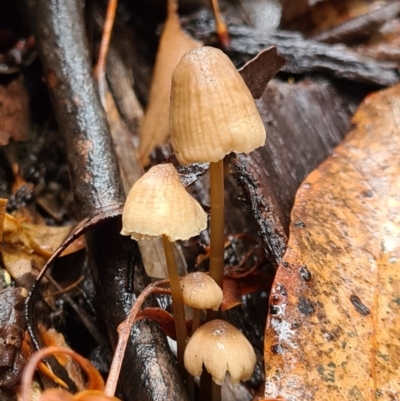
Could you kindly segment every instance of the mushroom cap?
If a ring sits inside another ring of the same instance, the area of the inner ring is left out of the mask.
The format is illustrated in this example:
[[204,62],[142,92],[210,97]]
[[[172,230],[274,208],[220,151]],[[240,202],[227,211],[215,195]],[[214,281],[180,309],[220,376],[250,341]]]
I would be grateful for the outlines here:
[[171,143],[177,158],[181,164],[185,165],[196,162],[217,162],[230,152],[241,152],[248,153],[265,144],[266,134],[265,128],[251,93],[240,75],[228,57],[218,49],[206,46],[188,52],[184,55],[172,74],[170,117],[170,127]]
[[162,164],[153,167],[137,181],[131,189],[126,200],[122,216],[123,227],[121,233],[136,240],[142,240],[166,235],[170,241],[185,240],[200,233],[207,225],[207,216],[198,202],[185,190],[180,181],[178,173],[172,164]]
[[193,308],[202,309],[209,309],[218,310],[222,302],[223,294],[222,290],[214,280],[208,275],[202,272],[194,272],[183,277],[180,282],[183,296],[183,300],[185,304]]
[[256,360],[256,355],[251,345],[244,335],[230,323],[217,319],[208,322],[195,331],[188,343],[184,355],[184,364],[186,369],[191,375],[196,377],[201,375],[203,364],[214,380],[217,384],[221,385],[227,372],[230,374],[232,384],[236,384],[241,380],[249,380],[255,368]]

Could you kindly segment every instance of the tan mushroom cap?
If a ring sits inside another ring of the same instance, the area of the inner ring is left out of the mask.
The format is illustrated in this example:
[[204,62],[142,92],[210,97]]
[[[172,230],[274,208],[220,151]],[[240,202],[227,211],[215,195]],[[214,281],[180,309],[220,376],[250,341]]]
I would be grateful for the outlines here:
[[256,360],[256,355],[250,343],[242,333],[232,325],[225,321],[216,319],[206,323],[198,329],[196,331],[188,342],[184,356],[184,364],[187,371],[193,376],[197,377],[201,375],[203,364],[214,380],[217,384],[221,385],[224,380],[226,373],[230,374],[232,384],[237,384],[240,380],[249,380],[255,368]]
[[178,173],[172,164],[162,164],[153,167],[136,182],[129,192],[124,208],[122,218],[123,226],[121,234],[129,236],[137,241],[166,235],[170,241],[184,240],[196,235],[207,227],[207,216],[198,202],[185,190],[180,181]]
[[203,47],[191,51],[185,54],[175,69],[172,76],[170,116],[170,128],[171,142],[177,158],[181,164],[185,165],[196,162],[217,162],[230,152],[241,152],[248,153],[265,144],[266,134],[264,125],[252,96],[244,81],[228,57],[218,49],[210,47]]
[[214,280],[208,275],[202,272],[194,272],[183,277],[180,282],[183,296],[184,303],[192,308],[201,309],[209,309],[218,310],[221,304],[223,298],[223,294],[222,290]]

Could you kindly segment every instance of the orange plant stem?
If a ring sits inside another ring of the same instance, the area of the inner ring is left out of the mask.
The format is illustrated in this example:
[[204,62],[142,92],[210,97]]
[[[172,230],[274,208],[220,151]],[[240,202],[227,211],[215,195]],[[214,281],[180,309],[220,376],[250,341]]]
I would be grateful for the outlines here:
[[119,333],[118,342],[114,355],[110,369],[104,392],[106,395],[112,397],[115,393],[122,364],[127,344],[129,339],[132,326],[135,323],[136,317],[140,309],[147,297],[153,293],[162,293],[165,289],[158,287],[161,285],[168,283],[168,280],[163,280],[149,284],[140,294],[136,300],[126,320],[122,322],[118,329]]
[[228,48],[230,44],[230,39],[227,27],[225,23],[222,19],[220,11],[219,4],[218,0],[210,0],[216,23],[216,28],[219,40],[222,45],[226,48]]
[[222,288],[223,284],[224,252],[224,173],[223,160],[214,163],[210,163],[210,206],[211,210],[210,215],[210,259],[209,272],[211,277],[215,280],[218,285]]
[[103,107],[106,111],[107,106],[106,103],[106,88],[105,75],[106,63],[112,31],[113,26],[118,2],[118,0],[109,0],[107,9],[106,16],[104,23],[103,33],[100,45],[99,54],[98,58],[97,63],[94,69],[94,76],[97,82],[100,99]]
[[167,265],[171,291],[173,314],[175,323],[176,331],[177,348],[178,370],[184,382],[186,383],[186,372],[184,366],[184,353],[186,345],[187,333],[185,315],[184,309],[183,296],[180,284],[180,280],[172,243],[168,239],[164,234],[163,237],[163,241],[164,249]]

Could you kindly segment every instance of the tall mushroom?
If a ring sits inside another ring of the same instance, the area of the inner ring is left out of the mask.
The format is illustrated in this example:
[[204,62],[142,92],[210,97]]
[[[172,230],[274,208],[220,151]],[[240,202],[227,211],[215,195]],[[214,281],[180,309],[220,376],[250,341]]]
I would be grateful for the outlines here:
[[140,127],[140,138],[139,155],[141,160],[144,164],[148,164],[149,155],[155,147],[160,145],[167,141],[169,133],[169,108],[170,94],[171,76],[174,69],[183,55],[188,51],[202,45],[201,43],[189,37],[183,30],[180,23],[178,12],[178,0],[167,0],[167,18],[161,35],[155,63],[151,86],[148,106]]
[[210,47],[203,47],[187,52],[174,70],[172,77],[170,115],[170,130],[172,146],[179,162],[184,165],[199,162],[210,162],[210,203],[211,209],[210,238],[210,275],[222,288],[224,243],[224,191],[223,160],[226,155],[232,152],[248,153],[265,143],[266,134],[263,122],[250,92],[240,75],[228,57],[220,50]]
[[127,197],[122,216],[123,226],[121,234],[129,236],[135,240],[142,240],[162,236],[170,283],[178,349],[178,361],[182,374],[183,364],[183,355],[187,339],[182,293],[172,242],[178,240],[185,240],[198,234],[207,227],[207,216],[197,201],[191,197],[182,185],[177,172],[172,164],[162,164],[153,167],[134,184]]

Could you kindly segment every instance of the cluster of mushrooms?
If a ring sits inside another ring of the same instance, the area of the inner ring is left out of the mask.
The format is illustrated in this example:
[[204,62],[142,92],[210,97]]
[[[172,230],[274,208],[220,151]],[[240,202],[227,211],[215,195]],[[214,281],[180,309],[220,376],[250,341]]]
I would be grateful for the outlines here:
[[[227,372],[233,385],[252,376],[256,361],[256,357],[253,348],[241,332],[229,323],[218,318],[223,295],[224,243],[224,189],[223,160],[226,155],[232,152],[248,153],[265,143],[265,128],[249,89],[227,56],[220,50],[210,47],[202,47],[190,51],[183,56],[172,75],[170,115],[170,139],[177,159],[183,165],[210,162],[210,257],[209,274],[198,272],[179,278],[172,242],[179,240],[186,240],[198,234],[207,228],[207,215],[199,204],[186,190],[181,183],[175,167],[169,163],[154,166],[136,182],[128,194],[123,213],[123,228],[121,233],[137,241],[162,236],[168,270],[176,332],[178,365],[184,366],[189,374],[195,377],[201,376],[203,364],[215,383],[221,385]],[[193,308],[193,328],[188,342],[184,304]],[[201,310],[213,310],[217,312],[207,314],[207,322],[199,327]]]

